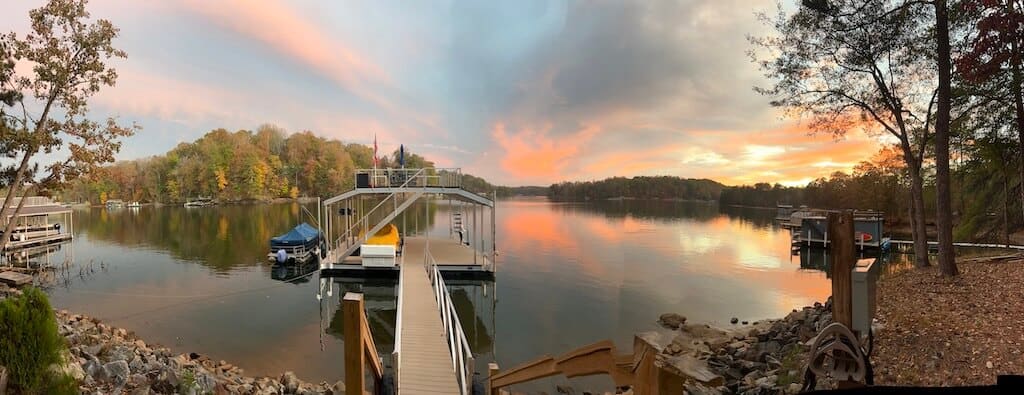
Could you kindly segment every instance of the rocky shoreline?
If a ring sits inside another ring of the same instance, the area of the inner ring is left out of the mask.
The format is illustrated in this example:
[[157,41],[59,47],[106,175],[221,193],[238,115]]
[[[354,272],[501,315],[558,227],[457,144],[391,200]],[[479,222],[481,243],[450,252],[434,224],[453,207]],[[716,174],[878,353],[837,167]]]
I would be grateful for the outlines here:
[[[659,350],[657,360],[660,365],[684,377],[686,392],[690,394],[794,394],[800,391],[809,348],[818,332],[832,322],[831,298],[825,304],[819,303],[792,311],[786,318],[760,321],[734,328],[720,329],[702,324],[687,324],[685,317],[674,313],[662,314],[658,323],[672,332],[648,332],[640,335]],[[830,384],[824,380],[819,380],[818,389],[829,388]]]
[[[243,369],[222,360],[216,361],[198,353],[174,354],[168,348],[148,344],[128,330],[107,325],[97,319],[57,309],[55,317],[59,332],[67,342],[63,366],[51,365],[51,370],[62,372],[74,378],[82,394],[207,394],[211,393],[252,394],[343,394],[345,390],[343,382],[314,384],[301,381],[290,371],[278,377],[261,377],[245,376]],[[22,291],[0,284],[0,300],[19,295]]]

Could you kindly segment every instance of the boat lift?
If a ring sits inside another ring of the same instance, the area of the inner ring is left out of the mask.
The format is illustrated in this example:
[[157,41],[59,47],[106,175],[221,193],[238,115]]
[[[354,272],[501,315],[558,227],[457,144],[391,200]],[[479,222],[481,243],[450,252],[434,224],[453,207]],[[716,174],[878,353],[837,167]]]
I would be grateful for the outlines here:
[[[494,273],[495,241],[495,196],[472,192],[463,188],[463,174],[459,168],[422,168],[418,169],[363,169],[355,171],[355,187],[351,190],[323,201],[323,231],[328,242],[326,258],[322,259],[321,269],[328,273],[342,272],[346,275],[360,273],[398,272],[398,265],[380,265],[380,251],[374,251],[375,258],[365,262],[357,253],[371,236],[400,217],[402,221],[414,221],[419,229],[419,215],[410,218],[407,209],[420,202],[426,208],[423,220],[425,225],[420,235],[410,235],[406,226],[402,226],[402,241],[405,246],[422,244],[431,251],[441,271],[465,272],[489,275]],[[447,235],[431,234],[430,221],[431,206],[437,207],[447,203],[449,222]]]

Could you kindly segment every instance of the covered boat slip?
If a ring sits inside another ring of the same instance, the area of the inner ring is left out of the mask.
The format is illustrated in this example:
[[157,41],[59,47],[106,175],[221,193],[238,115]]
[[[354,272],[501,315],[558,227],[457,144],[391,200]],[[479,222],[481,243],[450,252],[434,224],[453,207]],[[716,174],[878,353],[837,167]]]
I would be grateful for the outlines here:
[[[872,211],[855,211],[854,216],[854,244],[857,249],[878,248],[888,248],[889,240],[883,234],[884,217],[883,213]],[[798,226],[791,227],[792,239],[792,244],[814,247],[828,247],[828,220],[826,215],[820,215],[828,211],[820,210],[812,215],[803,216],[799,218]],[[793,215],[794,221],[797,217],[796,211]]]
[[11,202],[11,207],[5,208],[0,216],[0,229],[13,221],[15,225],[11,238],[4,247],[4,251],[11,251],[29,247],[61,242],[72,238],[73,228],[73,213],[71,209],[52,202],[48,197],[28,197],[22,209],[14,216],[14,212],[19,202],[17,198]]
[[[356,187],[340,195],[324,200],[324,234],[328,241],[326,257],[321,260],[321,269],[328,275],[358,276],[360,271],[368,275],[383,275],[396,276],[401,265],[382,266],[374,260],[365,261],[356,253],[364,244],[370,244],[368,235],[374,235],[389,227],[398,225],[403,231],[402,250],[423,250],[428,246],[441,271],[491,275],[494,271],[494,202],[491,197],[463,189],[461,169],[366,169],[356,171]],[[431,215],[442,211],[442,206],[447,213],[447,225],[443,224],[445,215]],[[408,230],[413,223],[420,231],[410,235]],[[437,231],[437,225],[448,228],[443,231]],[[441,222],[431,224],[435,218]],[[417,210],[410,210],[416,204]]]

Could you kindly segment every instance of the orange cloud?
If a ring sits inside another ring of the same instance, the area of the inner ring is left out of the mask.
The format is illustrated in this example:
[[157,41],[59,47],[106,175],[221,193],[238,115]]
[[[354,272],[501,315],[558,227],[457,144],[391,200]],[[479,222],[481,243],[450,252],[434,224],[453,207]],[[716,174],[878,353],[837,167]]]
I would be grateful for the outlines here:
[[532,129],[523,129],[516,133],[507,133],[504,123],[497,123],[493,129],[492,136],[503,151],[504,157],[500,160],[503,169],[514,176],[520,178],[548,180],[563,174],[570,161],[579,151],[579,147],[594,137],[601,128],[597,126],[588,126],[571,135],[560,138],[548,137],[550,126],[540,130]]

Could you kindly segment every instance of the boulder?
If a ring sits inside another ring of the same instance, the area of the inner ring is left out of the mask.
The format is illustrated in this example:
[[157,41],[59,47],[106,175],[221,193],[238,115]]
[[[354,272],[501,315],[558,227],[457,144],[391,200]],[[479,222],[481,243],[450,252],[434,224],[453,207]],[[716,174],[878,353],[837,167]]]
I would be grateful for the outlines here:
[[92,378],[98,381],[104,381],[108,378],[106,372],[101,364],[98,360],[88,359],[83,366],[83,370],[87,376]]
[[213,375],[206,371],[202,369],[198,369],[195,375],[195,382],[198,392],[204,394],[209,393],[213,393],[217,385],[217,380]]
[[658,323],[663,326],[670,329],[677,329],[681,326],[686,322],[686,317],[675,313],[668,313],[662,314],[659,318]]
[[103,369],[107,377],[117,385],[121,385],[127,382],[130,371],[128,363],[123,360],[116,360],[103,365]]

